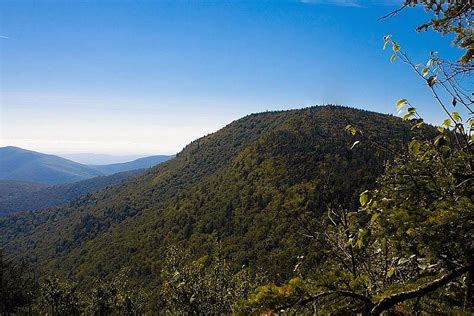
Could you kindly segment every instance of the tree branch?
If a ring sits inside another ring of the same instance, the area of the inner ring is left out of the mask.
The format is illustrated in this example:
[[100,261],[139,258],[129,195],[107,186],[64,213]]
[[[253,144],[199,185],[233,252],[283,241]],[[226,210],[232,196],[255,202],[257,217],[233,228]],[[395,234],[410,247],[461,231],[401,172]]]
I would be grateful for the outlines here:
[[294,304],[285,306],[275,309],[276,311],[280,311],[285,309],[294,307],[297,305],[303,306],[307,304],[315,301],[325,296],[327,296],[333,294],[337,294],[346,297],[350,297],[358,300],[363,302],[369,310],[374,306],[374,303],[366,296],[347,290],[336,290],[332,291],[328,291],[319,293],[306,299],[302,300],[299,301]]
[[447,284],[458,277],[469,271],[473,267],[474,263],[468,265],[457,269],[429,283],[419,287],[413,290],[399,293],[391,295],[381,300],[375,304],[370,313],[372,315],[379,315],[384,311],[394,306],[399,303],[409,299],[421,297]]

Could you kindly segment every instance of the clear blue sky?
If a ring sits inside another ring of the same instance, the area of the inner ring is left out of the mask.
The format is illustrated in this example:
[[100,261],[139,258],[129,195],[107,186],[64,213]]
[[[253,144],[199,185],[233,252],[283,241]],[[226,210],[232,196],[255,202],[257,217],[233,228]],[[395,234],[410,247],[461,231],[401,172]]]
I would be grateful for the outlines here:
[[407,97],[429,121],[438,123],[441,117],[428,92],[406,66],[400,63],[390,64],[388,52],[382,50],[382,35],[391,34],[416,61],[426,61],[429,51],[436,50],[442,55],[452,57],[460,54],[450,44],[450,40],[433,33],[416,33],[414,28],[428,17],[421,9],[409,9],[392,19],[377,23],[377,18],[397,7],[398,1],[317,0],[293,1],[17,1],[0,2],[1,102],[1,145],[13,145],[51,153],[86,152],[117,154],[140,154],[175,153],[192,140],[216,130],[249,113],[331,103],[395,114],[394,103],[400,97]]

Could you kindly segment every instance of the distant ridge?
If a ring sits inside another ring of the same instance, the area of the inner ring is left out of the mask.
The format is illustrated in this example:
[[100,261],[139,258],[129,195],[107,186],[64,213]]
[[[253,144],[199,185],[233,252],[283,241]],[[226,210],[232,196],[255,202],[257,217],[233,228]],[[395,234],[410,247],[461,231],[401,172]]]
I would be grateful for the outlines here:
[[141,158],[133,161],[122,163],[107,165],[97,165],[93,166],[78,163],[58,156],[41,153],[11,146],[0,148],[0,180],[8,180],[23,181],[53,185],[71,183],[99,176],[103,176],[131,170],[148,168],[174,157],[161,155]]
[[35,182],[47,184],[59,184],[78,181],[98,176],[103,175],[101,171],[82,164],[77,163],[54,155],[50,155],[11,146],[0,148],[0,179],[5,180],[14,180]]
[[89,166],[107,175],[115,173],[129,170],[140,169],[144,169],[152,167],[160,163],[168,160],[174,157],[169,155],[156,155],[154,156],[144,157],[128,162],[112,164],[104,165],[91,165]]

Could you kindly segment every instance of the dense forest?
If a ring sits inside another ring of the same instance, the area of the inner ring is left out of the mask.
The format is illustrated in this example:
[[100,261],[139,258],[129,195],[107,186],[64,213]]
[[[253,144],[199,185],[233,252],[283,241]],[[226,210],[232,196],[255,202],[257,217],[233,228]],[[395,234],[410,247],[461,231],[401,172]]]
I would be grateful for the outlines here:
[[[301,222],[311,219],[311,225],[317,225],[326,215],[328,208],[356,209],[359,204],[359,195],[364,189],[373,187],[377,177],[383,173],[385,163],[394,159],[394,154],[403,152],[403,145],[416,135],[425,136],[434,135],[434,129],[412,131],[409,124],[396,117],[336,106],[324,106],[297,110],[254,114],[234,122],[216,133],[200,139],[187,146],[176,158],[152,169],[142,176],[75,201],[64,207],[16,214],[0,219],[0,241],[6,255],[25,259],[41,267],[42,272],[77,282],[84,289],[99,279],[112,281],[125,270],[131,284],[141,284],[145,293],[152,293],[157,296],[149,298],[150,308],[162,305],[160,292],[152,289],[164,287],[162,276],[168,247],[178,245],[189,263],[213,255],[229,264],[229,273],[238,273],[243,266],[254,274],[262,268],[268,281],[283,282],[295,277],[294,268],[298,257],[304,256],[306,260],[299,270],[311,273],[312,267],[323,259],[316,250],[318,245],[309,241],[301,227]],[[344,128],[350,123],[365,131],[364,137],[371,140],[366,145],[350,149],[357,136],[349,135]]]
[[43,184],[30,182],[9,180],[0,180],[0,203],[7,200],[14,199],[18,198],[25,194],[30,194],[45,188],[49,185]]
[[29,211],[57,206],[70,202],[78,198],[96,191],[105,187],[120,183],[128,179],[142,174],[145,170],[139,169],[129,171],[121,172],[107,176],[101,176],[76,182],[52,186],[27,182],[23,182],[7,180],[0,181],[0,196],[4,197],[0,202],[0,215],[21,211]]
[[[456,35],[454,44],[464,52],[457,61],[445,61],[433,51],[423,66],[413,63],[396,39],[389,36],[384,37],[384,48],[391,51],[390,62],[401,61],[419,76],[446,118],[438,128],[425,124],[416,107],[403,97],[395,102],[402,118],[334,105],[317,106],[298,110],[268,112],[249,115],[189,144],[175,158],[148,170],[142,175],[75,200],[65,206],[13,214],[0,218],[0,307],[3,314],[101,315],[118,314],[269,314],[273,312],[295,314],[454,314],[469,315],[474,312],[474,175],[472,100],[461,85],[473,69],[472,4],[435,2],[423,4],[435,16],[419,28]],[[401,10],[418,5],[417,1],[407,1]]]

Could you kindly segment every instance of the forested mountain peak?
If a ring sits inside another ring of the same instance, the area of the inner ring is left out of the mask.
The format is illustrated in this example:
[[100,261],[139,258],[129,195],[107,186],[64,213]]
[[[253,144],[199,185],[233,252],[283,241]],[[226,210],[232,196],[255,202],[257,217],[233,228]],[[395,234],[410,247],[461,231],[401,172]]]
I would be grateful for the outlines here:
[[[0,219],[0,244],[11,257],[27,256],[46,270],[88,283],[95,277],[110,278],[123,269],[133,269],[133,278],[137,280],[155,275],[149,286],[159,283],[159,272],[166,248],[174,244],[190,250],[197,255],[207,254],[219,244],[219,250],[235,267],[248,266],[265,266],[275,279],[285,279],[291,276],[295,258],[299,255],[307,254],[307,241],[301,232],[300,219],[311,213],[314,219],[325,213],[329,206],[357,209],[360,190],[372,187],[377,176],[383,172],[385,162],[392,159],[414,135],[409,124],[396,117],[337,106],[318,106],[304,109],[253,114],[231,123],[217,132],[199,139],[186,146],[175,158],[148,170],[144,175],[80,199],[65,207],[15,214]],[[345,132],[346,124],[352,124],[364,131],[364,139],[358,139]],[[362,145],[350,149],[356,138]]]

